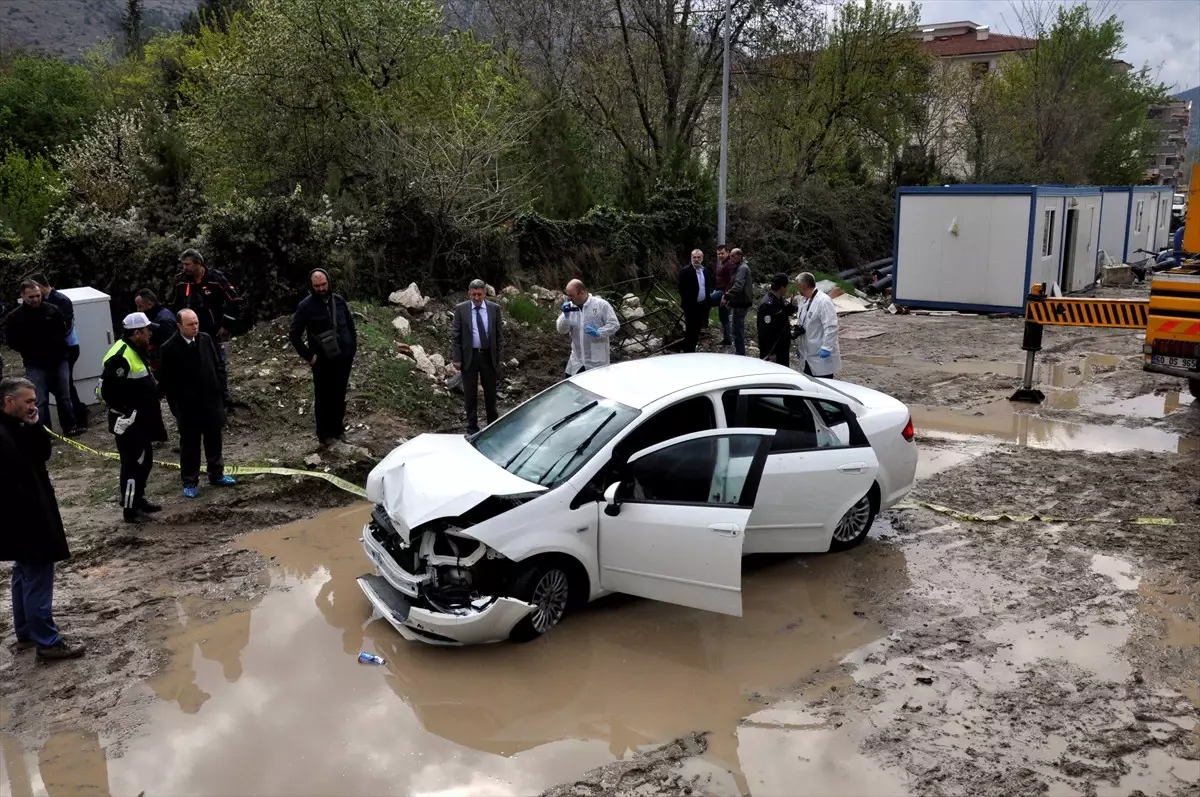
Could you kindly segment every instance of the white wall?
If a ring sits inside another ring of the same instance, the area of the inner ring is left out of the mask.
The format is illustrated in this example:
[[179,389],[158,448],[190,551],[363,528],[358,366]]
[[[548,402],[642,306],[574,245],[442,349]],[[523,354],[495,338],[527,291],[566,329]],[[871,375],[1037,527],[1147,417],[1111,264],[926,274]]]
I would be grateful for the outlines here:
[[[1034,221],[1033,247],[1030,274],[1030,286],[1045,282],[1045,283],[1058,282],[1062,255],[1063,214],[1065,201],[1064,197],[1040,196],[1036,198]],[[1052,225],[1047,232],[1048,213],[1052,213]]]
[[[1075,235],[1075,249],[1069,284],[1062,284],[1062,277],[1060,273],[1060,285],[1065,292],[1073,292],[1083,290],[1095,282],[1101,213],[1101,198],[1099,193],[1095,195],[1070,197],[1066,201],[1066,211],[1077,211],[1077,231]],[[1071,205],[1072,200],[1076,201],[1073,208]],[[1063,245],[1064,249],[1068,242],[1064,241]]]
[[[1030,196],[1018,194],[993,195],[955,194],[901,194],[894,291],[897,302],[924,302],[1001,307],[1022,307],[1025,299],[1025,272]],[[957,235],[949,230],[957,221]]]
[[1103,192],[1099,238],[1099,249],[1105,251],[1111,258],[1114,263],[1121,264],[1124,254],[1124,248],[1127,238],[1126,222],[1128,217],[1129,199],[1129,192]]

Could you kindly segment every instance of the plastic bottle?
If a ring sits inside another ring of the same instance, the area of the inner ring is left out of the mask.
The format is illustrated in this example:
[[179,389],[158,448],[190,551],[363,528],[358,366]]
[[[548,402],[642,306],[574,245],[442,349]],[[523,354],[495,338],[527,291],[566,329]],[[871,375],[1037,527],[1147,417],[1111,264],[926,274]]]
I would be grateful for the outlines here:
[[385,660],[381,657],[364,651],[359,653],[358,660],[361,663],[380,665],[385,664]]

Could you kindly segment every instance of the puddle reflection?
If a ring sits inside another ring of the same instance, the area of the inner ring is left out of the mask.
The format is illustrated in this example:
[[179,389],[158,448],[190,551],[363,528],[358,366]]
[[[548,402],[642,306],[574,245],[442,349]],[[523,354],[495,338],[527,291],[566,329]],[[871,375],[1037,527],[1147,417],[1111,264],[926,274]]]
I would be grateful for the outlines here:
[[[184,604],[167,628],[171,665],[147,687],[158,699],[149,706],[147,725],[102,769],[78,767],[119,794],[418,794],[525,795],[578,776],[587,769],[696,729],[711,731],[708,759],[734,773],[740,791],[747,789],[739,762],[737,723],[760,706],[758,693],[771,694],[886,633],[883,627],[856,612],[849,585],[907,588],[905,560],[894,548],[871,544],[848,554],[748,560],[741,619],[617,596],[597,603],[536,643],[447,650],[405,642],[382,620],[368,622],[370,607],[353,579],[367,568],[357,540],[368,509],[360,507],[247,537],[244,544],[274,558],[278,586],[257,604],[226,604],[217,618],[195,619],[212,605]],[[357,664],[356,653],[371,649],[388,659],[383,668]],[[89,756],[106,765],[98,744]],[[20,775],[10,777],[15,796]]]

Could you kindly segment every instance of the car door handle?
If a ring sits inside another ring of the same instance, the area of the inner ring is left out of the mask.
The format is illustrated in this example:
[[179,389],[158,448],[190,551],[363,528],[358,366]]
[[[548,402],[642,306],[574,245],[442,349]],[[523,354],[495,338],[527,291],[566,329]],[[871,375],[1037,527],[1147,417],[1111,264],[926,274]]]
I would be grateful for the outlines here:
[[709,526],[708,529],[726,536],[735,537],[741,532],[741,528],[738,524],[730,523],[717,523]]
[[838,467],[838,471],[849,474],[860,474],[867,470],[867,463],[863,462],[846,463]]

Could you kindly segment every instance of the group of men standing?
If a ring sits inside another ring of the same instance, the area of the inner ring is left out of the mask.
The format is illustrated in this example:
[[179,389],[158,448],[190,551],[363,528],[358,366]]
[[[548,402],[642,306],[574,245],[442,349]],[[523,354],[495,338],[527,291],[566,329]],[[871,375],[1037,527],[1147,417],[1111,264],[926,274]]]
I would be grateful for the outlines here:
[[[136,311],[123,318],[123,336],[105,353],[98,394],[107,406],[108,430],[114,435],[120,459],[120,501],[126,522],[142,523],[162,508],[147,499],[145,489],[153,461],[153,443],[167,441],[160,402],[165,397],[179,429],[182,490],[186,498],[197,497],[203,448],[209,483],[220,488],[237,482],[223,471],[222,432],[230,402],[225,343],[231,335],[237,295],[223,274],[205,267],[199,251],[189,249],[182,254],[183,270],[171,298],[177,313],[163,306],[148,288],[136,292]],[[64,639],[53,619],[54,565],[71,557],[47,463],[51,452],[45,404],[47,392],[55,394],[64,431],[77,432],[75,407],[66,403],[72,362],[65,332],[71,329],[69,299],[66,312],[58,309],[54,290],[36,274],[22,289],[22,304],[7,317],[8,341],[22,355],[29,377],[0,377],[0,501],[7,513],[0,529],[0,561],[13,561],[11,594],[17,651],[34,650],[40,660],[73,658],[85,653],[85,643]],[[310,290],[292,319],[291,340],[301,358],[313,369],[318,436],[324,442],[341,437],[344,426],[345,392],[358,338],[346,299],[331,292],[328,273],[317,268],[310,275]]]
[[[790,279],[783,273],[773,274],[768,291],[759,302],[756,318],[761,358],[789,366],[792,346],[803,360],[803,372],[809,376],[832,377],[840,368],[840,348],[838,343],[836,306],[828,295],[819,290],[812,274],[804,271],[796,279],[797,297],[789,296]],[[681,268],[678,277],[678,287],[685,328],[681,351],[696,352],[703,330],[709,326],[712,307],[716,307],[723,334],[719,346],[732,346],[737,355],[747,354],[745,328],[746,316],[755,303],[753,277],[742,251],[722,244],[717,247],[718,266],[714,269],[705,264],[703,250],[693,250],[689,264]]]

